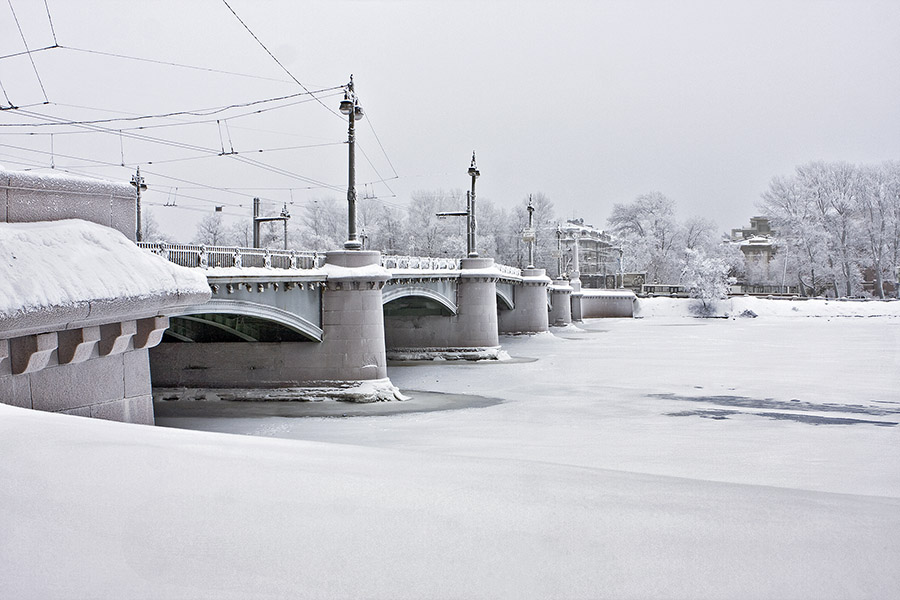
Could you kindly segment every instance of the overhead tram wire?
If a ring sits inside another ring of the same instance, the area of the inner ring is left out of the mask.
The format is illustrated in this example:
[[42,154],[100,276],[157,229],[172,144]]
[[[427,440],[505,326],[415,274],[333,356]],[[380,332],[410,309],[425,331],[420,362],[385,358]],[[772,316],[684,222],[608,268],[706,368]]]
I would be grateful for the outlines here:
[[5,55],[0,56],[0,60],[22,56],[30,54],[36,54],[48,50],[49,50],[61,47],[55,43],[54,45],[28,50],[12,53]]
[[58,42],[49,7],[47,0],[44,0],[45,7],[52,36],[55,44],[58,46]]
[[[54,156],[91,163],[96,167],[113,168],[121,168],[120,164],[64,154],[0,143],[0,147],[2,147],[49,156]],[[221,187],[207,185],[191,180],[176,177],[150,170],[144,170],[144,173],[165,179],[196,185],[200,189],[205,189],[232,194],[248,199],[253,196]],[[207,200],[200,198],[195,198],[215,204],[241,208],[243,205],[230,203],[219,200]],[[70,172],[74,174],[92,177],[92,175],[77,172],[69,168],[58,167],[54,170]],[[50,165],[41,165],[37,163],[29,163],[39,168],[51,169]],[[276,199],[260,197],[266,201],[278,205]],[[93,165],[82,165],[78,168],[91,168]]]
[[[253,32],[249,27],[234,10],[229,4],[227,0],[221,0],[234,16],[253,38],[286,74],[298,85],[303,89],[311,94],[306,86],[297,79],[275,56],[262,42]],[[331,113],[342,120],[345,118],[323,102],[317,97],[313,95],[316,100]]]
[[44,86],[37,68],[32,54],[28,47],[27,41],[12,4],[12,0],[8,0],[8,4],[15,21],[18,30],[22,39],[23,45],[27,53],[45,101],[49,102]]
[[[341,191],[345,188],[323,182],[301,175],[258,161],[237,155],[228,155],[233,159],[286,177],[295,179],[337,191]],[[218,150],[181,142],[177,142],[129,132],[121,132],[124,137],[184,149],[219,155]],[[120,130],[109,129],[93,125],[84,124],[79,126],[92,129],[98,132],[120,135]],[[52,120],[56,117],[28,111],[22,111],[25,115],[34,118],[48,120]]]
[[[313,94],[341,90],[342,85],[311,92],[303,92],[276,97],[201,109],[174,111],[166,113],[125,117],[114,117],[103,119],[86,120],[76,121],[72,120],[47,123],[0,123],[0,127],[33,127],[89,125],[136,121],[140,120],[169,118],[179,116],[196,116],[203,117],[212,115],[236,108],[243,108],[272,102],[276,102]],[[58,106],[69,106],[75,108],[84,108],[94,110],[103,110],[51,102],[43,103]],[[262,111],[255,111],[246,115],[257,114]],[[268,110],[274,110],[281,107],[276,107]]]
[[63,45],[58,45],[59,48],[66,50],[104,56],[169,66],[235,76],[249,78],[286,83],[290,83],[290,81],[279,78],[274,78],[251,74],[230,71],[167,61],[158,60],[132,56],[117,53],[94,50]]

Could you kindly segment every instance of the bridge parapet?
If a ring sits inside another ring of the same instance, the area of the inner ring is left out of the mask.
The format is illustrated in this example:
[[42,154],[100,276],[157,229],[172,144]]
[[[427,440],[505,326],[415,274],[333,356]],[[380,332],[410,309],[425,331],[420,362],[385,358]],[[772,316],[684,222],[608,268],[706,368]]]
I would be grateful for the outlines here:
[[216,267],[228,268],[257,267],[277,269],[316,269],[324,264],[325,255],[316,251],[286,250],[224,246],[214,246],[187,244],[178,244],[162,242],[138,242],[138,246],[159,255],[180,266],[205,268]]
[[460,259],[456,258],[438,257],[426,257],[391,255],[382,256],[381,263],[383,267],[389,270],[416,270],[439,271],[455,271],[460,269]]

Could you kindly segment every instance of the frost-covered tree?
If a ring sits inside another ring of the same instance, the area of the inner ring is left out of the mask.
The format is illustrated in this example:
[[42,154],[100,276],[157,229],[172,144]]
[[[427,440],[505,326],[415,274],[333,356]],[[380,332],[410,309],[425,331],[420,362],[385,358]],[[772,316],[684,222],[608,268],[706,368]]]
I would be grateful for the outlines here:
[[874,293],[883,298],[885,280],[894,281],[894,269],[900,256],[900,169],[896,163],[857,166],[841,162],[830,163],[815,162],[799,166],[791,177],[775,177],[763,197],[761,209],[771,217],[773,228],[778,231],[778,253],[790,256],[792,261],[783,263],[784,273],[796,279],[805,295],[833,294],[837,296],[862,294],[863,270],[871,268],[874,275]]
[[681,279],[682,284],[696,301],[692,309],[698,316],[708,317],[714,315],[719,301],[726,298],[730,287],[736,280],[731,274],[741,261],[740,252],[733,246],[721,244],[713,247],[703,246],[684,249]]
[[203,217],[198,224],[193,239],[193,243],[198,244],[202,244],[215,246],[227,243],[226,236],[226,228],[221,212],[214,212]]
[[332,197],[323,197],[308,201],[299,207],[294,216],[296,222],[292,229],[295,233],[294,238],[297,242],[291,242],[292,246],[319,251],[335,250],[343,247],[348,234],[347,227],[347,209],[346,204]]
[[408,253],[412,255],[431,256],[463,256],[466,252],[465,232],[466,220],[462,217],[451,217],[439,219],[435,213],[450,211],[458,211],[465,208],[465,194],[458,191],[448,193],[441,190],[435,191],[419,191],[411,193],[411,201],[407,211],[407,225],[409,230]]
[[146,242],[152,242],[159,241],[161,236],[159,225],[152,210],[147,209],[143,209],[142,214],[142,221],[141,225],[142,233],[142,240]]
[[678,280],[681,269],[679,250],[684,247],[680,228],[675,217],[675,202],[658,192],[640,195],[630,204],[614,204],[612,213],[608,220],[609,227],[622,244],[630,264],[629,270],[645,271],[649,281],[670,282]]

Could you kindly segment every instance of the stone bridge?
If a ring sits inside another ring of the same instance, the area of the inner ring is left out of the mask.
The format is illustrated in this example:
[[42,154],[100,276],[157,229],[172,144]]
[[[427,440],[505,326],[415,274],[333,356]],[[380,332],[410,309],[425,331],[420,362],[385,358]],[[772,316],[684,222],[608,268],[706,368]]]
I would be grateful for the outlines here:
[[172,315],[162,344],[150,352],[155,388],[250,387],[267,388],[301,386],[316,382],[386,380],[386,358],[443,358],[488,359],[499,356],[499,333],[536,332],[548,330],[551,280],[540,269],[523,270],[496,264],[489,258],[441,258],[382,256],[377,252],[294,252],[255,249],[140,243],[143,247],[179,265],[203,269],[213,295],[208,303],[186,307]]

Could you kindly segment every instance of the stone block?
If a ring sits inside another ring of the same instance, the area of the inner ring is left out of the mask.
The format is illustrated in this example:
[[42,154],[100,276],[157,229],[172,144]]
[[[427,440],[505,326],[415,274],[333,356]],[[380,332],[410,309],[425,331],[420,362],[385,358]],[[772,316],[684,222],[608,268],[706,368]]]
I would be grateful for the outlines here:
[[90,406],[81,407],[59,411],[62,414],[66,414],[75,416],[90,417],[92,416],[92,410]]
[[132,338],[137,331],[136,321],[125,321],[100,326],[101,336],[99,343],[99,352],[101,356],[115,355],[123,352],[127,349]]
[[143,349],[153,347],[159,344],[165,331],[169,326],[169,318],[166,316],[157,316],[149,318],[141,319],[136,322],[136,332],[133,339],[133,344],[135,349]]
[[9,355],[9,343],[8,339],[0,339],[0,377],[11,374],[11,367]]
[[32,408],[30,380],[29,375],[8,375],[0,377],[0,403],[25,408]]
[[35,372],[45,368],[49,364],[51,356],[57,348],[58,338],[55,332],[31,335],[14,338],[9,341],[9,349],[12,375],[16,375]]
[[151,394],[151,380],[148,351],[144,349],[125,352],[122,356],[123,360],[124,380],[124,393],[126,398]]
[[54,412],[123,398],[125,388],[122,356],[116,356],[95,358],[79,364],[60,365],[48,368],[31,375],[31,387],[34,409]]
[[154,421],[152,398],[151,395],[119,400],[98,404],[91,405],[91,417],[115,421],[131,423],[153,425]]
[[70,330],[66,330],[58,332],[58,339],[59,343],[58,352],[58,360],[59,364],[80,363],[90,358],[95,347],[101,338],[100,326],[94,326]]

